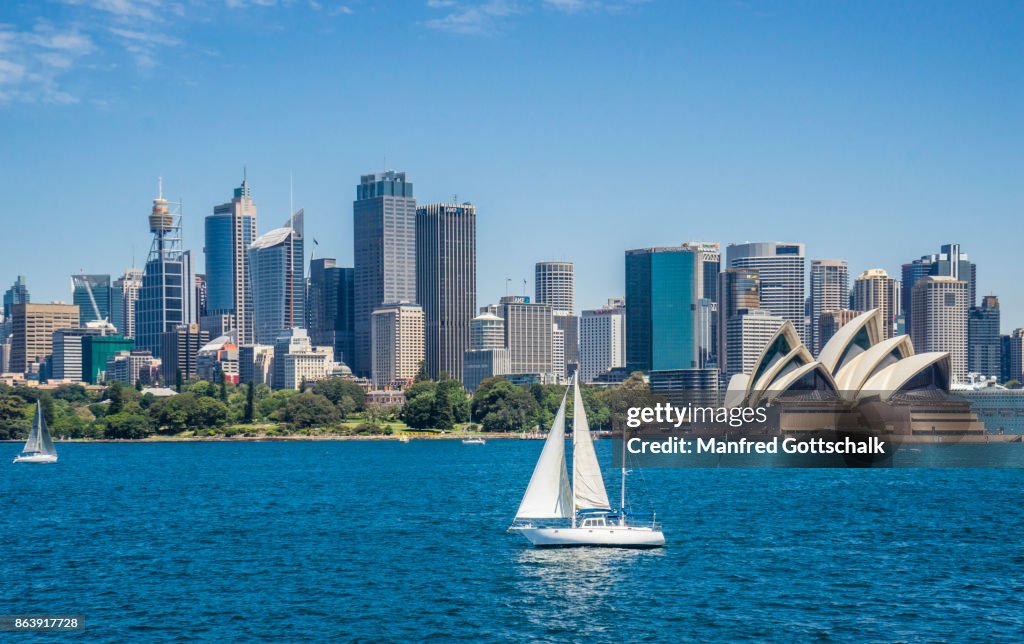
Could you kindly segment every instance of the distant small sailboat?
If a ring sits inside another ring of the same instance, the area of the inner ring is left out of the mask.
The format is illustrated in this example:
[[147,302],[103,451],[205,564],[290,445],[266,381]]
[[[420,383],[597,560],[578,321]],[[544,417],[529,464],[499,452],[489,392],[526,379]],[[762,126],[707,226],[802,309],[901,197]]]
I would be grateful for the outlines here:
[[470,437],[462,439],[462,444],[469,445],[486,445],[486,440],[481,437]]
[[625,508],[625,467],[623,471],[620,507],[617,512],[611,508],[591,436],[579,386],[574,377],[569,386],[574,390],[573,451],[573,477],[570,485],[565,454],[565,420],[568,389],[562,401],[510,530],[518,531],[536,547],[596,546],[634,548],[655,548],[664,545],[666,539],[655,521],[642,525],[629,522]]
[[57,454],[46,425],[41,406],[41,402],[37,401],[37,408],[31,431],[21,453],[14,459],[13,463],[56,463],[58,459]]
[[401,434],[399,437],[399,442],[403,443],[407,443],[410,442],[410,437],[406,434]]

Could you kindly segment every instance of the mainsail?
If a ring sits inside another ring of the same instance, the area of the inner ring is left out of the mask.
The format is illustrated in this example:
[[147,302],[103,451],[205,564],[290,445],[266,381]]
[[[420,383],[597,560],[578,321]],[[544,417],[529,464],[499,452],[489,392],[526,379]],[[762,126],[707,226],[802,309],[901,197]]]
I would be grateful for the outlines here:
[[574,506],[576,510],[589,509],[610,509],[610,504],[604,484],[600,466],[595,451],[584,407],[578,377],[574,389],[573,448],[573,486]]
[[572,516],[572,502],[565,456],[565,437],[566,393],[560,406],[516,515],[516,519],[537,518],[567,518]]
[[57,455],[46,425],[42,410],[41,403],[37,401],[37,408],[32,428],[23,449],[23,454],[36,454]]

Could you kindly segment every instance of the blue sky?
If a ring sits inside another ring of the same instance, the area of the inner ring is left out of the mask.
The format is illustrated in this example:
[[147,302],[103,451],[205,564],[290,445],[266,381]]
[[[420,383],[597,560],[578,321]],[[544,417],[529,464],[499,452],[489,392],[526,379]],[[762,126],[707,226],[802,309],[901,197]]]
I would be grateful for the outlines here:
[[388,167],[408,172],[421,202],[459,198],[477,203],[479,303],[504,295],[507,276],[518,293],[538,260],[565,259],[577,262],[577,307],[590,309],[623,292],[623,249],[696,240],[727,242],[768,239],[806,242],[809,257],[849,259],[851,276],[874,266],[898,274],[899,264],[958,240],[979,265],[979,293],[1001,296],[1004,330],[1024,325],[1024,291],[1018,283],[1024,190],[1024,8],[1014,2],[674,2],[654,0],[342,0],[8,0],[0,5],[0,285],[26,273],[34,300],[68,299],[71,272],[117,272],[144,261],[150,240],[145,219],[160,175],[169,194],[184,199],[186,245],[202,256],[202,218],[230,196],[246,165],[264,232],[287,218],[289,172],[294,175],[295,204],[307,212],[307,233],[320,241],[318,253],[351,265],[351,204],[359,174]]

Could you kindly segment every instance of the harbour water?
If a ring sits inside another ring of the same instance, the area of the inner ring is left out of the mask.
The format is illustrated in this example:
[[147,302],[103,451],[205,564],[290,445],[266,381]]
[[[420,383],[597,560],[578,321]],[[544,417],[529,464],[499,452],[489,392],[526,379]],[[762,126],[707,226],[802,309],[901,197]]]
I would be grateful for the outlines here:
[[[0,528],[0,614],[76,614],[86,618],[82,641],[295,640],[543,639],[588,642],[633,640],[1018,640],[1024,631],[1024,517],[1020,508],[1024,469],[794,470],[678,469],[636,471],[629,479],[637,511],[658,510],[669,546],[653,551],[531,549],[520,536],[506,532],[537,457],[540,442],[511,440],[470,447],[457,441],[116,444],[58,444],[60,463],[46,466],[2,465]],[[611,441],[598,441],[599,458],[609,464]],[[613,498],[617,495],[617,469],[605,472]]]

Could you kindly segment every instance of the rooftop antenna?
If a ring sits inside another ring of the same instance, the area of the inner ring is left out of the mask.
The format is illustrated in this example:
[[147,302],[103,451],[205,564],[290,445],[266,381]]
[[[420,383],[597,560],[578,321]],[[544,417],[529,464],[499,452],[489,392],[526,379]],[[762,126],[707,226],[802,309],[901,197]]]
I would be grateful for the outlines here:
[[158,198],[162,200],[163,198],[162,180],[162,176],[158,176]]
[[506,298],[509,294],[509,288],[511,280],[511,278],[507,277],[505,281],[506,281],[506,285],[505,292]]
[[458,203],[458,199],[457,194],[453,194],[452,198],[452,202],[453,204],[457,204]]
[[525,299],[525,295],[527,286],[527,281],[525,278],[522,280],[523,286],[523,290],[522,294]]

